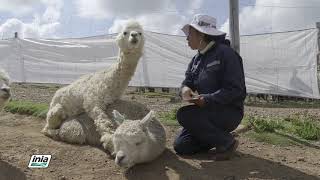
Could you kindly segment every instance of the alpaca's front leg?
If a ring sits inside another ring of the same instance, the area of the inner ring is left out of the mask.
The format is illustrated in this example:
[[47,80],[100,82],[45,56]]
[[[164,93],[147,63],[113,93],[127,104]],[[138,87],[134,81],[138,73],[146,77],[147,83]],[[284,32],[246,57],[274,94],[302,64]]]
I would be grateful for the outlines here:
[[56,104],[56,105],[49,109],[48,113],[47,114],[46,120],[46,124],[44,128],[43,128],[41,132],[48,136],[53,137],[57,136],[57,134],[59,131],[58,129],[63,121],[65,117],[65,114],[63,108],[61,104]]
[[113,153],[112,135],[116,127],[116,124],[111,120],[113,119],[109,118],[107,114],[105,114],[104,110],[98,106],[95,106],[91,111],[87,112],[90,118],[92,118],[96,127],[96,129],[100,135],[101,136],[100,141],[105,149],[111,153]]
[[112,140],[112,137],[113,135],[109,133],[105,133],[102,137],[101,135],[100,141],[102,144],[103,148],[107,151],[113,156],[114,156],[114,148]]

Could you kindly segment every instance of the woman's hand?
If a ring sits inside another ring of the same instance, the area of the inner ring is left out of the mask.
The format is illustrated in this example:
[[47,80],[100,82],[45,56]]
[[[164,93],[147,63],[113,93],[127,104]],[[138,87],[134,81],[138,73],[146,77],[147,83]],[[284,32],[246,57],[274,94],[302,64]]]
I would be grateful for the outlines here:
[[205,102],[204,97],[200,96],[196,96],[196,97],[191,98],[193,99],[188,100],[189,103],[193,103],[200,107],[204,107],[205,106]]
[[194,93],[193,93],[192,89],[186,86],[184,86],[181,91],[181,96],[183,100],[188,100],[192,98]]

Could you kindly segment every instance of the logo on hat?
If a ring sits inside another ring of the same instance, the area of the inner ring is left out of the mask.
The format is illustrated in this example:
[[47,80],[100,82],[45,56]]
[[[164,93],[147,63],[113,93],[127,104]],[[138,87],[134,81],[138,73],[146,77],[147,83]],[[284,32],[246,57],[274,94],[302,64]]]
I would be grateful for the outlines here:
[[203,26],[216,28],[216,26],[209,23],[203,21],[199,21],[197,24],[200,26]]
[[182,29],[182,30],[188,37],[189,32],[189,28],[192,27],[199,31],[199,32],[210,35],[215,36],[225,35],[226,33],[223,32],[218,30],[216,27],[216,19],[213,17],[206,15],[202,14],[198,14],[194,16],[192,21],[184,26]]

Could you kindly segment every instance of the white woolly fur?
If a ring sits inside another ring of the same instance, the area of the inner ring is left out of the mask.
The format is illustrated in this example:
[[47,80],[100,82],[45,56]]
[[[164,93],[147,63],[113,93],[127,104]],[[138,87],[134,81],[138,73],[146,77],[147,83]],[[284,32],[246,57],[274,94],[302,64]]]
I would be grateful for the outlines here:
[[9,77],[5,70],[1,69],[0,70],[0,109],[1,111],[6,103],[7,103],[11,96],[10,91],[10,82]]
[[[166,135],[165,130],[161,123],[154,117],[153,112],[149,110],[146,106],[140,103],[131,101],[118,100],[108,106],[105,112],[109,117],[113,117],[113,121],[110,121],[112,125],[108,125],[110,136],[109,142],[104,142],[113,146],[106,149],[114,155],[116,164],[125,169],[129,168],[136,164],[152,161],[158,157],[164,150],[166,146]],[[82,115],[71,118],[63,122],[57,133],[53,138],[61,140],[69,143],[86,144],[97,146],[102,146],[100,141],[101,135],[96,130],[94,123],[86,114],[82,114]]]
[[111,139],[111,134],[110,129],[114,129],[114,125],[110,119],[105,113],[106,107],[121,97],[135,72],[139,60],[142,55],[144,46],[144,36],[142,27],[135,21],[129,21],[121,32],[117,36],[116,41],[119,47],[118,61],[109,68],[95,73],[84,76],[67,86],[60,89],[56,92],[50,104],[49,112],[47,113],[46,124],[42,131],[46,135],[50,137],[55,137],[58,132],[57,130],[66,119],[85,113],[93,120],[97,131],[101,137],[104,148],[108,149],[112,148]]

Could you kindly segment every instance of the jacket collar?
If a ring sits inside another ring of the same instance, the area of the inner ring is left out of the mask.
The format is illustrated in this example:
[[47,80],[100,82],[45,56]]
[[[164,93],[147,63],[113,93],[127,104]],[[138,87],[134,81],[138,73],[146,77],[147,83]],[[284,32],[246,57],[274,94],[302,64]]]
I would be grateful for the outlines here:
[[214,41],[210,41],[207,45],[203,50],[199,51],[199,54],[203,55],[204,54],[216,43]]

